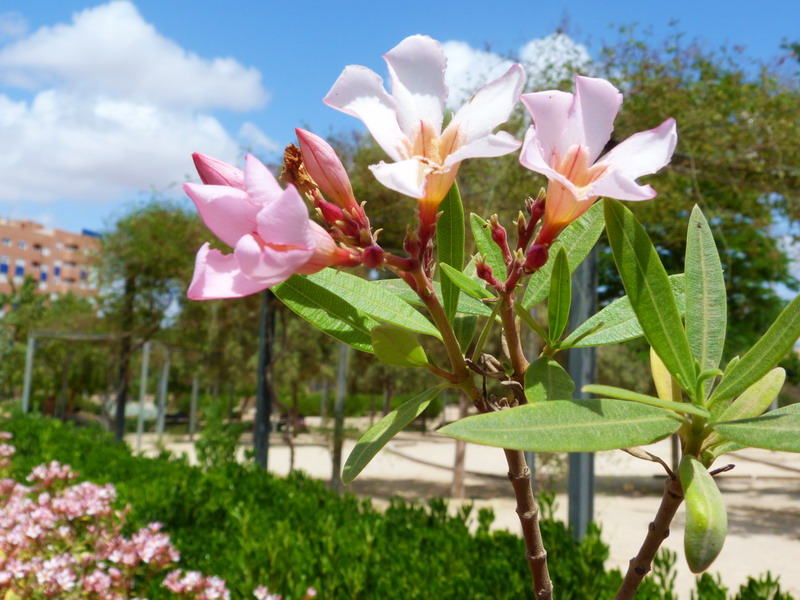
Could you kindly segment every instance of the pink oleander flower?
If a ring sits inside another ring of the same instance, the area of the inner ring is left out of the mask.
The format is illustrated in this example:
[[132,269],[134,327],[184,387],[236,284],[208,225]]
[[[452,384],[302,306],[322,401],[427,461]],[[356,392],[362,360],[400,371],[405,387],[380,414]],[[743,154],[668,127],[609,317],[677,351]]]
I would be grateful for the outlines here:
[[501,156],[517,149],[520,143],[506,132],[491,133],[495,127],[506,121],[518,99],[524,82],[524,70],[516,63],[503,76],[482,88],[454,116],[446,128],[442,131],[444,107],[448,92],[444,79],[446,58],[438,42],[427,36],[416,35],[407,38],[385,55],[391,80],[391,95],[385,91],[381,77],[364,66],[350,66],[345,69],[323,101],[330,106],[362,120],[376,141],[394,162],[372,165],[370,169],[383,186],[419,200],[422,219],[431,219],[453,182],[460,164],[465,158]]
[[348,252],[338,247],[330,235],[321,227],[310,220],[306,206],[296,189],[290,185],[284,190],[265,166],[255,157],[248,155],[244,172],[203,155],[193,155],[202,179],[214,183],[203,185],[187,183],[183,187],[195,204],[206,226],[221,240],[234,249],[233,254],[224,254],[205,243],[197,253],[193,278],[186,296],[197,300],[240,297],[255,293],[282,282],[295,273],[311,274],[333,264],[343,264],[350,258]]
[[554,90],[521,95],[521,100],[532,116],[533,124],[526,134],[519,161],[528,168],[549,178],[543,225],[536,242],[548,246],[563,228],[586,212],[598,197],[603,196],[623,200],[647,200],[656,196],[656,192],[650,185],[638,185],[635,180],[639,177],[656,172],[669,162],[677,141],[675,119],[669,118],[656,128],[632,135],[598,160],[612,133],[614,120],[622,103],[622,94],[610,83],[601,79],[576,76],[574,94]]

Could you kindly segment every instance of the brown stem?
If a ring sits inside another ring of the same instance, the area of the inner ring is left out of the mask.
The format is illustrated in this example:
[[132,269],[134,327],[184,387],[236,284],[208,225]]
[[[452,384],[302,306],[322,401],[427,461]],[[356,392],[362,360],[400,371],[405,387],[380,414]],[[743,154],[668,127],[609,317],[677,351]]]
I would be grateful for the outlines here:
[[513,307],[514,297],[514,293],[508,293],[502,298],[499,312],[502,320],[503,330],[506,340],[509,356],[513,370],[513,379],[524,386],[524,379],[526,370],[528,366],[528,362],[524,355]]
[[640,584],[645,576],[651,569],[653,560],[662,543],[670,535],[670,525],[678,508],[684,499],[683,492],[678,478],[674,474],[666,480],[662,500],[653,522],[649,524],[647,535],[637,555],[631,559],[628,569],[622,584],[617,593],[614,600],[628,600],[633,598]]
[[526,558],[528,562],[533,580],[534,597],[538,600],[551,600],[553,587],[549,574],[547,562],[547,553],[544,547],[538,522],[539,509],[533,495],[530,481],[531,473],[525,461],[523,451],[504,449],[505,456],[509,467],[508,477],[514,490],[517,505],[516,509],[520,522],[526,547]]

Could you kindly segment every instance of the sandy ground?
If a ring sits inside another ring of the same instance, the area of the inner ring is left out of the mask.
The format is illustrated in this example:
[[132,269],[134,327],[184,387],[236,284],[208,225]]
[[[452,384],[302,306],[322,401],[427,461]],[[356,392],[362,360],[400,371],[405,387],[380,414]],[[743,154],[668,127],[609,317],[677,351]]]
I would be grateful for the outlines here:
[[[721,574],[724,584],[734,590],[750,576],[770,572],[780,576],[781,587],[800,598],[800,455],[750,449],[729,455],[716,466],[734,462],[734,469],[718,478],[728,510],[729,532],[723,551],[709,572]],[[602,527],[602,537],[610,547],[609,564],[625,571],[628,561],[636,552],[656,511],[663,487],[663,469],[657,464],[636,459],[621,451],[597,453],[595,461],[596,491],[594,508],[595,519]],[[453,440],[434,433],[423,434],[403,432],[386,446],[348,489],[356,494],[372,497],[379,506],[395,495],[422,501],[433,496],[449,496],[455,445]],[[477,507],[491,506],[496,516],[494,527],[516,532],[519,528],[510,486],[505,478],[505,460],[500,449],[468,445],[466,455],[466,498]],[[321,438],[303,434],[296,442],[295,466],[312,476],[328,480],[331,476],[331,453]],[[683,511],[681,507],[665,546],[678,553],[676,586],[681,598],[688,598],[695,580],[683,561]],[[287,474],[289,467],[289,448],[274,434],[268,457],[269,470],[280,475]],[[556,517],[567,520],[567,496],[563,484],[548,476],[546,467],[540,470],[539,477],[556,490]],[[183,437],[167,439],[170,450],[194,457],[194,447]],[[669,462],[670,446],[666,440],[647,449]],[[143,448],[147,452],[155,440],[148,435]],[[345,458],[356,442],[346,441],[344,451]]]

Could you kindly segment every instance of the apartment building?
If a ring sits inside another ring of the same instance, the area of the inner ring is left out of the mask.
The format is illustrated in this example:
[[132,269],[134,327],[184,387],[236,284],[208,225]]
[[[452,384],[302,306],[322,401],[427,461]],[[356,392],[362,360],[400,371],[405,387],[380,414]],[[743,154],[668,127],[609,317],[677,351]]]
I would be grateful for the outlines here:
[[98,292],[91,273],[90,259],[100,245],[97,235],[85,230],[80,234],[46,228],[42,225],[31,221],[22,221],[0,218],[0,293],[10,293],[13,285],[20,285],[27,274],[37,281],[41,292],[54,295],[70,292],[83,296],[93,296]]

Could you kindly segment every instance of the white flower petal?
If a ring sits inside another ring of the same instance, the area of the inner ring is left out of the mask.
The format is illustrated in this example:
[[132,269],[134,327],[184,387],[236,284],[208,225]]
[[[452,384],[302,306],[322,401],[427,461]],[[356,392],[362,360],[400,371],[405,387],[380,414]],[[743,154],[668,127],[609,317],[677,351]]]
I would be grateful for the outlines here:
[[280,196],[283,191],[274,176],[262,162],[252,155],[248,154],[246,158],[244,176],[245,189],[253,202],[259,205],[263,205]]
[[621,171],[617,171],[612,170],[587,188],[587,196],[594,197],[605,197],[623,200],[639,201],[652,199],[657,195],[655,190],[650,185],[639,185],[631,178]]
[[623,100],[622,95],[611,83],[602,79],[576,76],[575,81],[576,90],[570,112],[567,126],[563,134],[569,145],[578,144],[586,147],[588,152],[588,163],[592,165],[599,156],[610,138],[614,128],[613,124]]
[[391,78],[391,93],[396,103],[398,124],[408,138],[412,139],[420,127],[420,121],[429,125],[438,135],[441,131],[444,105],[448,92],[447,87],[444,82],[444,72],[446,65],[446,58],[438,42],[427,36],[415,35],[405,39],[394,48],[384,55]]
[[256,224],[256,216],[260,207],[253,204],[245,191],[228,186],[185,183],[183,189],[193,201],[204,223],[220,240],[233,247],[242,236],[254,232]]
[[376,165],[370,165],[370,169],[381,184],[388,188],[413,198],[425,198],[426,180],[427,176],[433,169],[415,158],[402,161],[394,163],[382,162]]
[[397,121],[395,100],[387,93],[383,86],[383,80],[371,70],[362,66],[349,66],[344,70],[323,101],[330,106],[362,120],[376,141],[392,160],[403,160],[403,148],[407,143],[406,137],[400,128]]
[[465,145],[488,135],[499,125],[507,121],[520,96],[524,84],[525,76],[523,68],[519,64],[515,64],[501,77],[481,88],[454,116],[447,129],[459,128],[459,135],[465,139]]
[[447,157],[445,161],[445,167],[449,168],[468,158],[485,157],[494,157],[501,156],[515,151],[521,146],[521,142],[517,140],[509,133],[501,131],[496,134],[493,134],[479,138],[461,147],[455,152]]
[[575,142],[565,139],[564,132],[568,124],[568,118],[574,95],[564,92],[552,90],[547,91],[520,95],[520,99],[531,115],[536,131],[536,138],[541,148],[540,152],[546,164],[555,163],[556,155],[564,155],[569,146]]
[[614,148],[599,161],[597,165],[610,165],[615,171],[620,171],[632,180],[641,176],[654,173],[669,163],[677,143],[677,135],[675,119],[669,118],[656,128],[634,134]]

